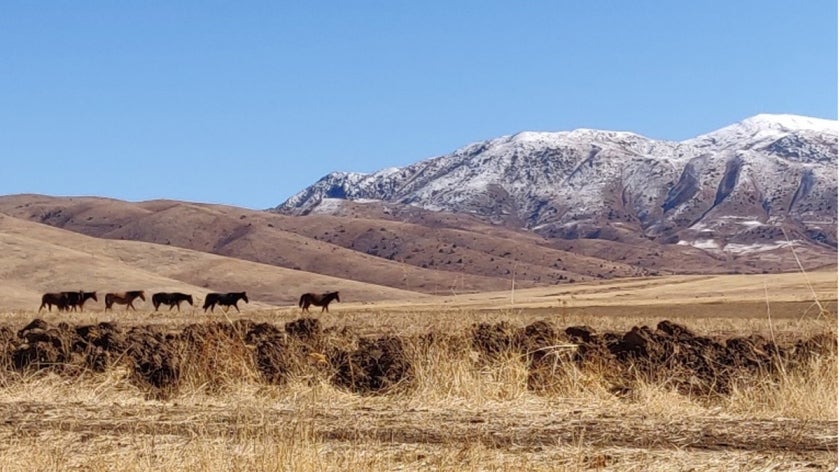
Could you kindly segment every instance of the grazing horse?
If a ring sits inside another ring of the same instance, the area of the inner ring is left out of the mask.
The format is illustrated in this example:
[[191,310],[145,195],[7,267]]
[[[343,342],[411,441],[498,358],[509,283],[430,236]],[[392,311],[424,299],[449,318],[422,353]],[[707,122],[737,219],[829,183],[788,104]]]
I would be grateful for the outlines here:
[[203,307],[205,313],[209,307],[212,313],[216,304],[226,306],[234,306],[239,313],[240,311],[237,305],[238,300],[244,300],[245,303],[250,303],[245,292],[233,292],[229,293],[207,293]]
[[48,309],[48,311],[51,311],[52,306],[55,305],[59,311],[68,309],[68,300],[65,292],[58,293],[46,293],[42,295],[42,302],[39,308],[39,312],[46,306]]
[[126,305],[126,311],[129,307],[135,310],[137,309],[133,306],[133,302],[138,296],[141,300],[146,301],[144,291],[126,291],[128,292],[116,293],[107,293],[105,297],[105,309],[111,309],[114,303]]
[[299,302],[299,307],[301,307],[303,312],[308,312],[310,305],[322,306],[322,312],[326,311],[329,312],[328,307],[329,303],[333,300],[340,302],[339,295],[339,291],[329,292],[320,294],[308,293],[301,295]]
[[66,297],[67,305],[65,308],[69,311],[71,308],[75,311],[82,311],[84,303],[89,299],[93,299],[94,301],[98,301],[96,292],[89,292],[79,291],[77,292],[62,292],[60,293]]
[[180,304],[183,300],[187,302],[193,307],[193,299],[192,295],[178,292],[167,293],[163,292],[153,294],[152,299],[153,304],[156,311],[158,310],[160,305],[163,304],[169,305],[169,310],[176,306],[179,312],[180,310]]

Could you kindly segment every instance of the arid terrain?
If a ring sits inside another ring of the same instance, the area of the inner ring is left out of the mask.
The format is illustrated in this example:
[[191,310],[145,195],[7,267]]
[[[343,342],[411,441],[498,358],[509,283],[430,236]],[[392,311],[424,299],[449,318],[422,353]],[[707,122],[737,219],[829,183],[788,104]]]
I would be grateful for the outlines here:
[[[49,234],[51,243],[64,246],[66,234],[82,234],[110,243],[111,252],[130,262],[148,260],[145,270],[154,271],[148,264],[179,266],[179,249],[286,269],[273,288],[261,290],[268,303],[292,303],[299,289],[286,291],[285,284],[332,285],[339,279],[434,295],[509,289],[512,278],[521,288],[650,275],[788,272],[800,269],[788,247],[752,252],[720,254],[685,245],[661,244],[642,237],[628,241],[597,239],[547,239],[530,231],[485,223],[468,215],[440,213],[402,207],[385,212],[380,206],[348,203],[344,214],[297,217],[227,206],[162,200],[135,203],[94,197],[53,197],[37,195],[0,196],[0,214],[11,216],[24,236],[37,238],[50,227],[66,230]],[[215,258],[212,269],[198,273],[183,271],[166,275],[191,285],[227,292],[228,278],[220,259]],[[800,263],[808,270],[837,262],[837,249],[803,242],[796,246]],[[120,246],[117,241],[145,242],[167,247],[146,255],[143,248],[155,246]],[[55,266],[45,253],[29,256],[46,259],[28,261],[34,267]],[[67,240],[72,250],[82,243]],[[314,273],[333,279],[309,278]],[[298,271],[298,276],[289,275],[288,269]],[[93,246],[88,254],[97,254]],[[98,282],[81,280],[73,283]]]
[[577,285],[571,290],[526,289],[508,292],[363,303],[335,303],[329,313],[301,314],[298,308],[255,307],[207,315],[191,307],[181,312],[123,311],[104,312],[94,305],[82,313],[8,311],[0,328],[3,350],[0,396],[4,417],[0,458],[8,470],[113,470],[567,470],[831,470],[837,462],[836,270],[801,274],[650,278]]
[[[218,220],[192,236],[207,241],[203,249],[169,242],[130,237],[87,233],[67,222],[52,225],[0,214],[0,387],[0,462],[6,470],[833,470],[837,464],[837,269],[834,258],[803,260],[811,270],[778,273],[724,274],[713,271],[654,275],[631,270],[605,278],[583,276],[588,256],[576,256],[576,282],[541,283],[517,271],[499,276],[418,267],[288,232],[289,243],[254,238],[254,255],[280,246],[292,257],[313,258],[312,266],[293,268],[224,253],[208,235],[229,223],[231,211],[210,206],[177,204],[174,236],[184,237],[187,209],[204,218],[218,210]],[[81,312],[37,311],[44,291],[98,290]],[[205,313],[200,304],[207,292],[248,290],[251,303]],[[104,292],[143,289],[148,295],[135,310],[104,310]],[[154,312],[150,293],[177,290],[195,295],[196,305]],[[296,304],[300,292],[341,290],[341,301],[303,314]],[[120,206],[111,219],[145,206],[126,218],[122,228],[144,228],[137,220],[163,217],[151,204]],[[310,220],[253,212],[267,228],[284,217],[311,233]],[[96,221],[103,201],[95,198],[89,216],[77,208],[72,221]],[[520,248],[524,242],[495,227],[499,237]],[[341,275],[359,272],[363,264],[369,280]],[[316,271],[314,265],[333,267],[334,275]],[[531,254],[536,262],[548,257],[539,250]]]

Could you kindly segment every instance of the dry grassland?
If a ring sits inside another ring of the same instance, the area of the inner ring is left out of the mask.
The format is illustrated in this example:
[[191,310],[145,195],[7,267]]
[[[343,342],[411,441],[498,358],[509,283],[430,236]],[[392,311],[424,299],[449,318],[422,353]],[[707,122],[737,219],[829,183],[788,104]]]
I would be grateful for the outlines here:
[[[312,313],[312,321],[300,322],[299,309],[283,308],[205,315],[198,310],[171,313],[127,312],[41,313],[47,324],[19,333],[37,314],[28,310],[4,313],[4,356],[0,370],[0,462],[3,470],[594,470],[832,470],[837,464],[837,425],[836,272],[789,275],[721,278],[696,277],[626,280],[549,289],[445,297],[436,301],[372,304],[351,302],[332,305],[330,314]],[[613,357],[605,346],[614,341],[633,344]],[[99,338],[79,328],[101,322],[114,322],[100,327]],[[737,350],[743,355],[725,367],[720,361]],[[59,363],[26,355],[63,355]],[[646,324],[650,331],[631,329]]]

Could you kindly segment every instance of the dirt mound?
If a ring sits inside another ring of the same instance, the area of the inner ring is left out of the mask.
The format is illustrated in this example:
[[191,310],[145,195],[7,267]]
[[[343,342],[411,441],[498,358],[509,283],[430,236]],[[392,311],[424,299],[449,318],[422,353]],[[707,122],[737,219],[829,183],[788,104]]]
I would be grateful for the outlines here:
[[104,372],[119,362],[129,368],[129,380],[153,398],[171,398],[185,386],[220,391],[243,379],[254,378],[270,384],[282,384],[293,378],[309,381],[325,381],[358,394],[382,394],[413,385],[415,355],[434,351],[453,358],[468,358],[480,367],[510,360],[512,356],[523,360],[529,370],[528,387],[535,391],[549,391],[562,380],[570,363],[581,369],[594,369],[610,383],[616,393],[629,393],[640,379],[671,387],[690,395],[727,394],[738,379],[744,374],[786,372],[818,356],[837,355],[837,338],[829,333],[780,345],[758,335],[722,339],[699,335],[682,325],[663,320],[654,328],[639,325],[625,332],[599,332],[587,326],[573,326],[561,331],[548,321],[539,321],[520,328],[507,322],[475,324],[463,333],[430,332],[409,338],[391,336],[361,337],[350,328],[323,328],[317,318],[300,318],[282,326],[245,320],[191,324],[176,330],[153,325],[132,327],[126,331],[112,322],[75,326],[35,319],[18,331],[0,326],[0,368],[9,372],[47,369],[62,375],[74,376],[86,372]]
[[569,337],[563,335],[552,325],[545,321],[538,321],[521,328],[515,328],[507,322],[492,324],[481,323],[472,326],[469,333],[473,348],[478,351],[483,362],[496,362],[506,355],[513,354],[523,358],[527,363],[529,369],[528,384],[530,389],[540,391],[545,390],[555,383],[555,378],[562,363],[570,361],[569,351],[564,349]]
[[147,390],[150,397],[160,399],[166,399],[178,392],[181,376],[181,358],[175,345],[176,336],[164,333],[155,327],[147,326],[131,328],[127,334],[128,344],[127,353],[132,365],[132,373],[129,379],[138,386]]
[[680,389],[697,393],[728,388],[728,380],[722,377],[723,371],[719,368],[726,353],[726,347],[708,337],[697,336],[686,328],[669,322],[661,322],[655,330],[645,326],[632,328],[617,343],[609,345],[609,349],[625,368],[632,367],[643,376],[652,381],[666,381],[675,383]]
[[60,323],[54,326],[40,319],[36,319],[17,332],[17,344],[10,338],[6,338],[7,351],[11,358],[11,366],[18,371],[50,369],[56,372],[71,375],[75,375],[86,369],[103,372],[108,364],[108,357],[103,350],[89,344],[77,334],[75,330],[65,323]]
[[613,360],[612,354],[610,348],[618,343],[621,339],[622,335],[614,333],[607,333],[599,334],[592,328],[588,326],[574,326],[566,328],[564,332],[570,342],[576,344],[577,348],[574,354],[574,360],[581,365],[606,367],[609,368],[606,364],[611,364]]
[[293,337],[303,340],[310,340],[319,338],[322,333],[320,322],[320,320],[313,318],[300,318],[300,319],[287,323],[284,328],[286,333]]
[[406,386],[413,377],[413,369],[405,350],[402,338],[390,336],[370,339],[359,339],[359,348],[351,352],[340,350],[334,351],[329,361],[337,369],[333,379],[334,384],[360,394],[384,393],[400,386]]
[[790,354],[791,359],[795,362],[802,362],[814,357],[819,357],[836,356],[838,351],[838,341],[836,335],[831,335],[822,333],[814,336],[806,340],[797,341]]
[[269,323],[261,323],[257,324],[253,324],[246,332],[244,338],[245,342],[252,345],[256,345],[262,340],[282,337],[283,333],[277,326]]
[[643,380],[655,382],[661,385],[670,385],[687,394],[729,394],[733,379],[741,375],[758,371],[770,373],[776,372],[782,366],[790,363],[793,358],[808,359],[827,346],[832,346],[829,337],[810,343],[806,341],[790,347],[780,346],[758,335],[725,339],[716,339],[696,334],[684,326],[666,320],[661,322],[653,329],[647,326],[635,327],[625,333],[608,333],[598,334],[586,327],[567,328],[566,333],[572,341],[579,344],[575,360],[581,364],[597,361],[609,363],[614,370],[616,390],[624,390],[641,376]]
[[537,321],[516,332],[514,336],[514,345],[517,349],[526,359],[529,368],[528,385],[531,390],[540,391],[550,389],[555,382],[559,366],[564,362],[569,362],[569,351],[563,349],[558,345],[562,341],[560,333],[550,324],[545,321]]
[[264,380],[273,384],[281,384],[294,376],[299,378],[312,379],[328,370],[329,364],[324,353],[327,341],[318,319],[310,318],[301,318],[285,324],[283,331],[272,325],[256,325],[246,338],[256,342],[255,357],[256,366]]
[[255,356],[257,368],[265,381],[272,384],[280,384],[286,381],[287,378],[294,368],[294,363],[290,354],[291,350],[289,346],[288,338],[283,332],[278,329],[269,329],[263,326],[259,335],[253,335],[249,338],[256,340],[256,345]]
[[472,326],[470,335],[473,348],[478,351],[488,359],[493,360],[506,353],[510,352],[514,345],[514,338],[517,330],[509,323],[504,321],[495,324],[483,323],[476,324]]

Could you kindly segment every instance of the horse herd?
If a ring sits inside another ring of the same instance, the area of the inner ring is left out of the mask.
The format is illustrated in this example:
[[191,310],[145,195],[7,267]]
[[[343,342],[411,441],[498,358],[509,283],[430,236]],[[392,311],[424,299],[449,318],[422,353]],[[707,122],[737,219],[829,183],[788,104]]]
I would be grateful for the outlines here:
[[[91,299],[98,303],[97,292],[79,291],[67,291],[43,294],[39,312],[45,307],[51,312],[52,306],[56,306],[58,311],[82,311],[85,302]],[[226,293],[208,293],[205,297],[203,308],[206,314],[208,307],[212,313],[216,305],[227,307],[233,306],[239,312],[238,301],[249,302],[246,292],[230,292]],[[170,312],[174,306],[180,311],[180,304],[185,301],[194,307],[193,295],[177,292],[159,292],[152,295],[152,302],[156,312],[161,305],[168,305]],[[340,302],[338,291],[321,293],[305,293],[300,297],[298,305],[304,312],[308,312],[311,305],[322,306],[322,312],[328,311],[328,304],[333,300]],[[136,310],[133,303],[136,299],[146,300],[144,290],[110,293],[106,293],[104,300],[105,304],[105,310],[111,310],[114,304],[126,305],[126,311],[130,308]]]

